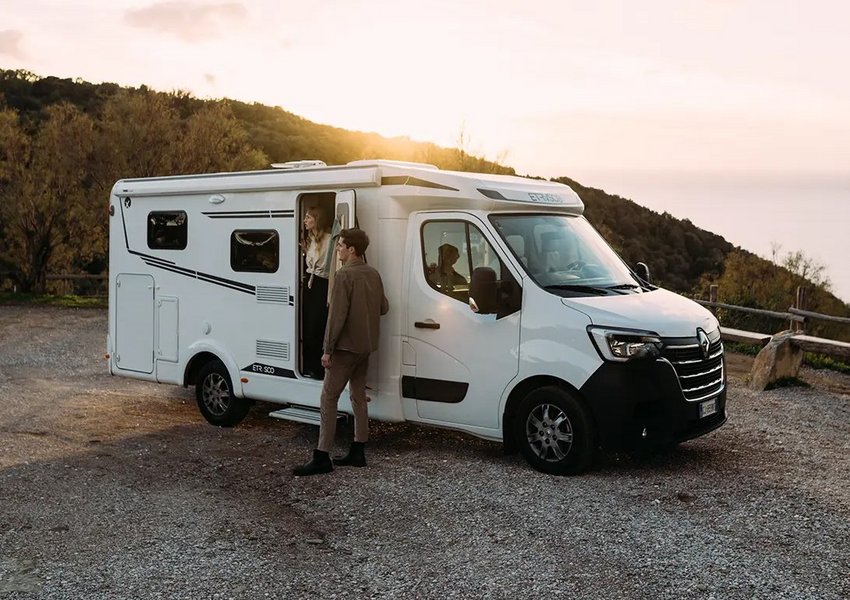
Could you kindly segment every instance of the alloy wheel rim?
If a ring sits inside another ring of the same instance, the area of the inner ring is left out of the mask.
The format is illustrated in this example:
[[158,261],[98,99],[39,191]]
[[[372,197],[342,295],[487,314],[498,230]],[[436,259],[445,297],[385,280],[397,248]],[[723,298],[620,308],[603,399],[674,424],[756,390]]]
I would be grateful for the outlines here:
[[224,377],[217,373],[212,373],[204,379],[202,398],[205,406],[213,416],[220,416],[224,415],[228,408],[230,403],[230,393],[228,384]]
[[569,417],[561,408],[552,404],[542,404],[537,406],[529,413],[526,423],[526,434],[529,446],[537,457],[547,462],[558,462],[566,458],[572,448],[574,435]]

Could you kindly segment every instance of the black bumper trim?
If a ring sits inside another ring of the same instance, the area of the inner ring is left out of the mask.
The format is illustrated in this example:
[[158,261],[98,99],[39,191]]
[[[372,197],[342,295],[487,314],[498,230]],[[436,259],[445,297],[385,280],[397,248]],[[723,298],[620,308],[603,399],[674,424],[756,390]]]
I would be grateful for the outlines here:
[[665,360],[625,363],[605,362],[579,390],[586,400],[598,428],[599,442],[604,448],[612,450],[633,449],[645,446],[669,444],[699,437],[723,425],[726,421],[726,381],[716,396],[717,413],[699,419],[699,407],[702,402],[688,401],[683,396],[675,370]]

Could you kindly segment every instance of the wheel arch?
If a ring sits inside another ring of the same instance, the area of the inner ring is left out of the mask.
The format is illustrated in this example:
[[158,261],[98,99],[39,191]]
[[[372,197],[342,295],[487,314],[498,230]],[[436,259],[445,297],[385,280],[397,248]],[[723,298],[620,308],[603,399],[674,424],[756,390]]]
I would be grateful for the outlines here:
[[193,385],[196,381],[197,376],[205,364],[212,360],[217,360],[223,363],[229,374],[232,384],[234,396],[238,398],[244,397],[240,373],[240,369],[225,345],[216,340],[206,339],[197,342],[189,346],[187,354],[191,355],[184,371],[183,386]]
[[535,375],[524,380],[515,386],[508,395],[502,414],[502,430],[503,444],[505,453],[513,453],[517,451],[517,441],[514,436],[514,430],[513,423],[520,403],[528,394],[537,389],[551,386],[558,387],[573,395],[580,404],[584,407],[591,422],[596,427],[596,420],[594,412],[589,405],[586,399],[577,388],[560,378],[549,375]]
[[205,365],[213,361],[219,361],[224,362],[214,353],[207,351],[201,351],[194,355],[188,362],[184,371],[183,384],[184,387],[196,384],[198,375]]

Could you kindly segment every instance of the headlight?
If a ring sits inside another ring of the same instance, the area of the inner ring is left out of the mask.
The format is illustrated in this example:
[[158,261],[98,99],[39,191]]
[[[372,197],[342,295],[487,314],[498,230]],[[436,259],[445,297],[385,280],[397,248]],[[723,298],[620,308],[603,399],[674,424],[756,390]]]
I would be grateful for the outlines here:
[[622,330],[590,326],[587,331],[600,354],[603,358],[610,361],[623,362],[644,358],[655,358],[661,355],[662,341],[650,332],[645,332]]

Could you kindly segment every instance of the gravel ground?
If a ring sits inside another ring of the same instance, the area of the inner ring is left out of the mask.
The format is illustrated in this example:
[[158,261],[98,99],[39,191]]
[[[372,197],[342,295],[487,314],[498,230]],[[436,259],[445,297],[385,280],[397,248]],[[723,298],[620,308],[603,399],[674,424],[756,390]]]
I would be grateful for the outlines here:
[[718,431],[658,456],[641,460],[615,455],[602,456],[594,472],[576,478],[557,478],[534,472],[517,456],[503,456],[500,445],[453,433],[406,425],[374,424],[368,469],[339,469],[327,476],[293,479],[290,468],[306,459],[318,436],[314,427],[268,419],[272,405],[258,404],[244,423],[231,431],[208,426],[196,409],[192,391],[106,376],[104,360],[106,311],[0,306],[0,597],[13,599],[218,598],[633,598],[850,599],[850,399],[847,375],[805,373],[816,386],[752,393],[733,375],[729,397],[730,421]]

